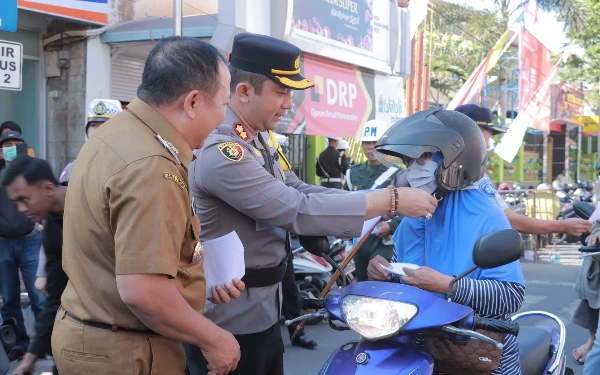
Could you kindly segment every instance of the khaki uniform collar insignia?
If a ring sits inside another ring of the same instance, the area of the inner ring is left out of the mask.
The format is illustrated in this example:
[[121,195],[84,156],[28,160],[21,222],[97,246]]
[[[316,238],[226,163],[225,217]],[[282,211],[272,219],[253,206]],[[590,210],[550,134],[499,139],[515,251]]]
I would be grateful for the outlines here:
[[157,133],[157,138],[159,141],[171,154],[174,157],[178,164],[182,164],[180,159],[179,156],[179,151],[173,145],[173,144],[165,140],[158,134]]
[[165,172],[164,174],[163,172],[163,178],[170,180],[174,182],[183,190],[187,190],[187,184],[181,177],[176,174],[170,173]]

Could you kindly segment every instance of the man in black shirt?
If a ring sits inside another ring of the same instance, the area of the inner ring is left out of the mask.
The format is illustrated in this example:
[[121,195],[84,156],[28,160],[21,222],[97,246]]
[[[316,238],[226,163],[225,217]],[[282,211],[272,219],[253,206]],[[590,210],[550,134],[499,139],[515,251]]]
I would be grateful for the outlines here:
[[321,179],[321,186],[332,188],[342,189],[343,184],[342,176],[346,173],[349,166],[348,160],[345,155],[341,156],[340,151],[336,148],[341,138],[331,137],[329,140],[329,146],[318,156],[316,166],[316,173]]
[[[11,362],[22,358],[29,344],[29,338],[27,334],[21,309],[19,272],[21,273],[25,287],[29,296],[30,305],[36,321],[40,314],[44,296],[35,289],[36,273],[38,265],[40,246],[40,235],[38,225],[19,212],[15,204],[8,196],[6,190],[0,185],[0,283],[3,302],[1,312],[5,320],[13,318],[17,321],[18,331],[17,342],[7,357]],[[6,166],[0,164],[0,175],[13,162],[14,158],[18,156],[24,140],[21,134],[12,130],[0,134],[0,145]]]
[[[42,242],[47,256],[46,271],[48,280],[46,285],[47,297],[40,316],[36,321],[36,336],[31,343],[22,362],[13,374],[23,375],[29,373],[33,373],[36,360],[51,352],[51,339],[54,322],[60,303],[61,296],[67,283],[67,277],[62,268],[62,249],[63,215],[67,186],[61,186],[53,174],[48,163],[44,160],[23,155],[16,158],[7,168],[2,177],[2,183],[11,199],[16,203],[19,211],[35,222],[46,220],[42,234]],[[54,374],[58,373],[54,368]]]

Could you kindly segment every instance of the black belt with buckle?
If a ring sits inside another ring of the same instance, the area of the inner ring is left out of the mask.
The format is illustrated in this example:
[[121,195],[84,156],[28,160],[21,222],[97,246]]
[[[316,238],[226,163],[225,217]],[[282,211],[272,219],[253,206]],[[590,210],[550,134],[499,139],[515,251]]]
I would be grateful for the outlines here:
[[60,308],[65,314],[67,316],[73,320],[81,324],[92,327],[102,329],[110,330],[114,332],[123,331],[121,332],[140,333],[146,333],[144,334],[152,333],[156,333],[151,330],[143,330],[129,329],[120,327],[113,325],[102,323],[89,321],[80,319],[68,312],[64,307],[60,306]]

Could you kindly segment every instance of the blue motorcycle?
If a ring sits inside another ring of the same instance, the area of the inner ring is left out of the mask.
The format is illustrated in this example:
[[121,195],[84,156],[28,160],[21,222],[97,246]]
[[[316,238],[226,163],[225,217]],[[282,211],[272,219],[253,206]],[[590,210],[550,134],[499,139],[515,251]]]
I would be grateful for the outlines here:
[[[563,322],[553,314],[539,311],[521,313],[513,316],[512,321],[507,321],[478,317],[470,307],[451,302],[432,293],[411,286],[386,282],[360,282],[329,292],[324,299],[304,300],[304,307],[319,310],[290,321],[285,321],[287,325],[317,316],[323,316],[328,319],[331,327],[337,330],[353,330],[362,336],[360,340],[347,343],[337,349],[321,369],[319,375],[375,374],[380,375],[432,375],[434,368],[434,361],[430,353],[424,349],[423,340],[424,335],[433,333],[446,335],[452,342],[460,343],[466,340],[479,340],[492,345],[501,351],[503,344],[475,330],[480,329],[494,332],[518,335],[520,360],[523,375],[566,375],[574,373],[567,367],[564,352],[566,332]],[[454,284],[477,268],[487,269],[498,267],[520,259],[524,249],[521,235],[513,230],[502,230],[484,235],[477,242],[473,251],[473,262],[475,266],[455,278],[449,286],[449,298]],[[548,318],[556,323],[558,330],[550,326],[524,327],[519,334],[519,321],[529,317]],[[329,250],[326,242],[304,238],[303,246],[313,254],[323,256]],[[489,361],[489,358],[480,357],[479,361]]]

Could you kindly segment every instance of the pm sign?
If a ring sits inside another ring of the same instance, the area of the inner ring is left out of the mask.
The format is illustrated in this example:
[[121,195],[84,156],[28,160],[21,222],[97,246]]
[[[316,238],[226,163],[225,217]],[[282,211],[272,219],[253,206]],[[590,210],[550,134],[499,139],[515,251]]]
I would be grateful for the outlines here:
[[1,0],[2,5],[0,7],[0,30],[5,30],[11,32],[15,32],[17,28],[17,0]]

